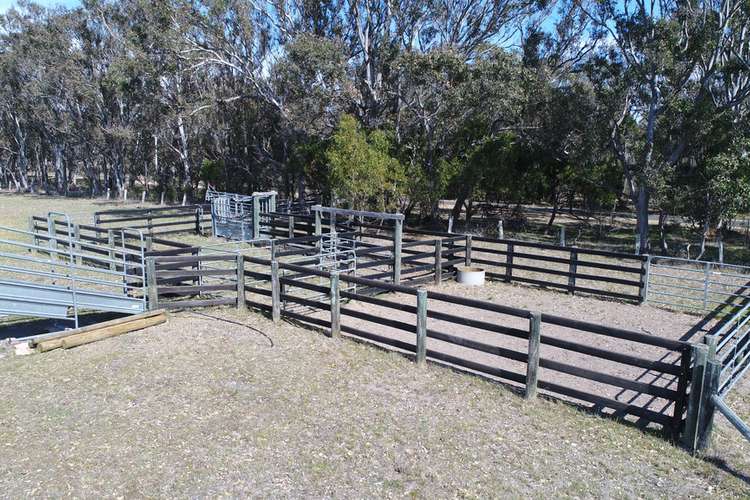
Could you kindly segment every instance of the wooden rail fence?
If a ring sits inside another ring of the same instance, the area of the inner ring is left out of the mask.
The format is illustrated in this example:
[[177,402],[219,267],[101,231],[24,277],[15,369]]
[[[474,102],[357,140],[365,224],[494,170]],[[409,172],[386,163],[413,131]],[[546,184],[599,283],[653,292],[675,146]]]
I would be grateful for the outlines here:
[[[244,273],[254,279],[266,278],[271,288],[244,287],[251,297],[245,300],[248,305],[270,313],[276,319],[285,317],[329,329],[334,336],[341,332],[414,354],[418,362],[428,359],[482,374],[521,386],[528,398],[541,391],[549,395],[581,401],[612,410],[621,415],[633,415],[642,421],[656,423],[676,437],[683,427],[692,353],[690,344],[636,332],[470,299],[338,273],[324,273],[308,267],[276,261],[248,258],[248,262],[265,265],[270,273]],[[604,361],[606,368],[596,369],[545,356],[550,348]],[[526,349],[521,350],[458,333],[457,325],[497,336],[526,342]],[[340,283],[353,283],[363,288],[415,297],[414,304],[404,303],[403,299],[391,300],[363,293],[342,291]],[[676,363],[632,354],[626,344],[644,345],[676,356]],[[629,402],[590,389],[588,385],[576,386],[576,380],[584,380],[619,390],[630,391],[636,395]],[[669,380],[669,384],[649,383],[620,375],[622,366],[650,373],[655,381]],[[460,306],[465,309],[492,313],[498,316],[492,321],[477,319],[471,314],[461,315],[445,312],[447,305]],[[285,286],[317,291],[328,299],[316,301],[288,294],[281,290]],[[475,352],[524,365],[524,370],[515,370],[487,361],[476,361]],[[328,316],[282,310],[281,301],[297,302]],[[549,327],[569,329],[587,340],[573,340],[545,332]],[[361,327],[360,323],[409,333],[411,340]],[[596,346],[596,338],[615,339],[624,344],[620,351]],[[351,300],[385,309],[378,315],[346,304]],[[330,285],[326,286],[304,281],[307,276],[328,277]],[[527,328],[511,327],[504,318],[527,320]],[[279,271],[286,269],[299,273],[295,279],[281,277]],[[653,400],[662,401],[662,410],[654,410]],[[564,384],[553,374],[562,374],[567,377]],[[259,301],[251,295],[256,294],[272,300]],[[461,355],[445,345],[461,347]],[[553,375],[548,378],[540,377],[540,370]],[[358,320],[353,325],[346,317]],[[443,327],[429,326],[432,321]]]
[[93,226],[108,229],[140,229],[150,236],[175,234],[185,232],[194,232],[198,234],[210,234],[211,223],[210,207],[206,205],[188,205],[182,206],[159,207],[138,209],[116,209],[95,212],[93,218]]

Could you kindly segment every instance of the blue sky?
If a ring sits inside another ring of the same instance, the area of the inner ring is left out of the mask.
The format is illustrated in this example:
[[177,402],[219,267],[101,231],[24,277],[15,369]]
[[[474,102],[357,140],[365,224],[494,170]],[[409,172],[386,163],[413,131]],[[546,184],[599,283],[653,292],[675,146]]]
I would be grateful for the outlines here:
[[[79,0],[36,0],[35,4],[36,3],[48,7],[52,7],[58,5],[62,5],[70,7],[78,5],[80,3]],[[0,13],[7,11],[10,7],[17,4],[17,0],[0,0]]]

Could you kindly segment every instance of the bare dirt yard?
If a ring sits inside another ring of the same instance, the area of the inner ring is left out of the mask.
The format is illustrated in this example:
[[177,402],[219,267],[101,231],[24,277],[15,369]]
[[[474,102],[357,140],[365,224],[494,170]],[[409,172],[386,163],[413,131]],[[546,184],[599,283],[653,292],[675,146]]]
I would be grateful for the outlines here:
[[[713,325],[695,316],[662,310],[648,305],[641,306],[583,296],[577,296],[520,285],[511,285],[499,282],[489,282],[483,287],[468,287],[452,282],[445,282],[439,286],[429,286],[428,290],[532,311],[634,331],[672,340],[700,341]],[[430,317],[427,324],[428,331],[427,350],[437,352],[523,375],[526,371],[526,363],[440,340],[438,335],[446,334],[523,354],[529,349],[527,340],[458,324]],[[543,342],[539,354],[543,358],[662,388],[677,390],[677,380],[675,376],[623,364],[554,347]],[[541,331],[543,338],[557,339],[678,366],[680,362],[680,353],[653,346],[543,323]],[[669,417],[673,415],[673,405],[669,400],[632,390],[628,390],[541,367],[539,379],[648,409]],[[415,339],[414,330],[407,331],[374,323],[356,314],[363,313],[401,322],[406,325],[415,325],[415,314],[359,301],[350,301],[342,307],[342,325],[373,333],[414,345]],[[528,331],[528,320],[486,310],[429,299],[428,310],[492,324]],[[386,294],[379,297],[392,303],[416,305],[416,297],[405,294]],[[327,313],[317,313],[318,318],[327,318]],[[606,413],[611,413],[611,409],[601,408]]]
[[[715,449],[706,459],[696,458],[649,432],[581,412],[565,404],[542,400],[526,401],[497,384],[429,364],[421,368],[403,356],[345,339],[337,340],[284,323],[277,326],[256,314],[241,315],[232,310],[211,310],[208,317],[190,312],[174,314],[165,325],[73,349],[25,357],[0,358],[0,415],[0,496],[151,497],[251,496],[264,497],[505,497],[509,496],[630,497],[742,497],[750,494],[748,472],[750,447],[720,419]],[[750,417],[746,381],[731,402],[745,418]],[[251,325],[256,331],[217,318]]]

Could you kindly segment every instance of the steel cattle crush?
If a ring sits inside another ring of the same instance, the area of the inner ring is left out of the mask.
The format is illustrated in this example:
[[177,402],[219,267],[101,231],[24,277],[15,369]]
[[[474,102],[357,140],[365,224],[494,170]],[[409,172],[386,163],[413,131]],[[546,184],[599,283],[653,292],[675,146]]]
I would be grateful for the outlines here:
[[209,188],[206,193],[206,201],[211,203],[212,230],[215,236],[241,241],[254,240],[261,238],[261,231],[268,225],[265,214],[276,211],[276,191],[262,192],[256,192],[251,195],[243,195],[235,193],[220,192]]

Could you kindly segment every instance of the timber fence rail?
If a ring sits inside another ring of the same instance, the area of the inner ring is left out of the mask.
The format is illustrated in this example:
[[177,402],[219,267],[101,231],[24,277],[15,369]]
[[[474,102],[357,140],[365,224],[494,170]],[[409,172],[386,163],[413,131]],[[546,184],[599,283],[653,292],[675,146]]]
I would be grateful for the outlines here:
[[[648,268],[648,256],[523,241],[471,236],[471,263],[481,265],[487,269],[486,276],[510,283],[515,282],[553,288],[573,294],[580,293],[642,303],[645,299]],[[451,236],[453,234],[405,228],[404,234],[441,235]]]
[[[191,249],[183,249],[188,255],[167,255],[147,257],[147,278],[149,282],[149,309],[181,309],[227,305],[236,305],[244,308],[244,267],[241,263],[243,256],[230,254],[216,255],[199,255]],[[226,295],[221,292],[231,292]]]
[[[258,258],[246,258],[246,262],[263,266],[271,272],[244,273],[246,277],[270,280],[270,287],[244,287],[251,297],[246,300],[248,305],[270,313],[276,320],[283,317],[330,329],[333,336],[342,332],[412,354],[420,363],[427,359],[492,377],[522,388],[528,398],[540,391],[548,395],[588,403],[598,408],[606,408],[621,416],[633,415],[643,422],[657,423],[675,437],[683,427],[691,367],[691,344],[645,334],[441,293],[340,273],[326,273],[304,266]],[[282,288],[292,286],[317,292],[322,299],[312,300],[285,293]],[[361,289],[412,296],[412,304],[402,299],[392,300],[384,296],[360,293]],[[659,353],[660,357],[635,354],[627,345],[645,347]],[[282,309],[283,300],[305,305],[305,313]],[[596,369],[575,360],[597,359]],[[342,284],[355,284],[358,291],[342,291]],[[619,344],[620,348],[600,347],[596,339],[606,339],[603,345]],[[573,337],[557,335],[562,328],[576,333]],[[637,374],[649,372],[651,382],[645,382]],[[311,276],[324,279],[324,283],[304,281]],[[673,362],[664,362],[663,352],[672,354]],[[296,277],[282,276],[282,270],[294,271]],[[629,391],[627,398],[615,396],[616,391]],[[634,376],[624,376],[623,367],[629,370]],[[367,304],[369,309],[358,308],[356,303]],[[463,313],[449,312],[457,305]],[[265,298],[261,301],[253,296],[253,292]],[[609,387],[610,391],[598,390],[594,387]],[[493,320],[483,319],[490,312]]]
[[[433,231],[404,228],[403,233],[405,237],[402,246],[402,262],[418,263],[419,259],[415,254],[425,253],[409,248],[419,246],[419,238],[432,236],[443,240],[444,252],[455,255],[454,262],[449,267],[459,264],[459,254],[463,253],[465,264],[485,267],[488,278],[552,288],[572,294],[579,293],[640,303],[645,301],[648,288],[649,257],[647,256],[505,239],[500,239]],[[303,236],[331,230],[325,219],[319,228],[314,227],[315,217],[308,215],[275,213],[271,215],[270,235],[285,235]],[[354,228],[359,228],[358,235],[362,246],[367,246],[367,240],[379,240],[393,241],[394,228],[387,224],[371,224],[354,219],[337,224],[336,231],[350,231]],[[453,248],[461,240],[465,241],[463,250],[458,251]],[[377,278],[386,278],[385,272],[381,272],[381,276],[370,276]],[[426,261],[418,264],[426,266]]]
[[108,229],[120,229],[125,228],[142,230],[150,236],[176,234],[184,232],[194,232],[198,234],[210,234],[211,223],[210,206],[200,204],[194,205],[132,209],[118,209],[95,212],[93,218],[93,226]]

